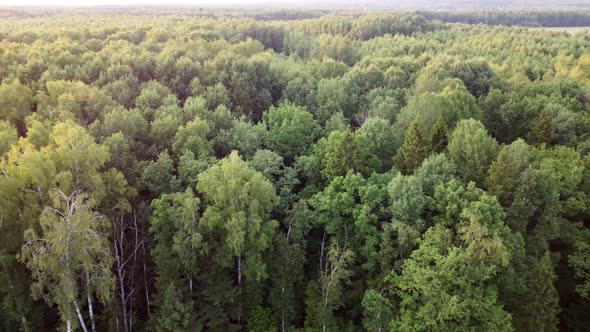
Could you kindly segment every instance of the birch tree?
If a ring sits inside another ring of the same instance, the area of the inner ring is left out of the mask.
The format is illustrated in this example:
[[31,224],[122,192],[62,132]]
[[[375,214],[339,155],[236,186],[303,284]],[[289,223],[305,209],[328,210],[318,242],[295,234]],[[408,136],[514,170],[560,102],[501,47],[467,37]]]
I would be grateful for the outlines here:
[[201,221],[208,232],[219,232],[221,236],[221,243],[219,247],[214,249],[213,255],[220,265],[228,267],[235,266],[239,294],[241,294],[243,278],[258,281],[266,277],[266,265],[262,258],[262,254],[269,246],[278,223],[270,218],[271,208],[279,203],[273,185],[260,173],[248,167],[248,163],[242,160],[235,150],[227,157],[198,176],[197,190],[203,194],[207,207],[203,214]]
[[[57,305],[62,320],[66,325],[67,331],[72,331],[78,326],[85,332],[96,331],[96,327],[93,307],[95,297],[101,303],[105,304],[109,302],[114,284],[114,280],[110,270],[113,261],[107,238],[108,224],[104,218],[93,210],[87,203],[87,195],[81,190],[76,190],[69,196],[59,189],[53,189],[50,194],[53,203],[42,212],[40,219],[41,233],[32,228],[25,232],[26,242],[18,258],[33,272],[32,294],[36,299],[42,298],[49,304]],[[83,314],[86,303],[87,315]]]

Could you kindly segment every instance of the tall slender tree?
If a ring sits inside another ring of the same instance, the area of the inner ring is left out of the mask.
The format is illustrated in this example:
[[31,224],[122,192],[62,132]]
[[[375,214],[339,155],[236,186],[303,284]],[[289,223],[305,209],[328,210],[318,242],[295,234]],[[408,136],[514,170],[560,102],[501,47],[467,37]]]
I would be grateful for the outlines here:
[[207,207],[202,217],[201,221],[205,229],[210,232],[217,232],[221,235],[219,247],[210,249],[218,263],[227,267],[235,266],[239,294],[242,294],[242,285],[244,276],[250,281],[259,281],[267,276],[265,263],[262,258],[263,252],[269,248],[278,223],[270,218],[271,209],[279,203],[272,183],[260,173],[250,168],[247,162],[243,161],[235,150],[227,157],[198,176],[197,190],[203,194]]
[[557,279],[550,257],[548,250],[536,263],[534,267],[530,272],[527,284],[528,288],[526,296],[519,319],[515,320],[518,330],[529,331],[540,331],[549,332],[558,331],[558,318],[557,316],[560,311],[559,304],[559,296],[555,287],[555,283]]

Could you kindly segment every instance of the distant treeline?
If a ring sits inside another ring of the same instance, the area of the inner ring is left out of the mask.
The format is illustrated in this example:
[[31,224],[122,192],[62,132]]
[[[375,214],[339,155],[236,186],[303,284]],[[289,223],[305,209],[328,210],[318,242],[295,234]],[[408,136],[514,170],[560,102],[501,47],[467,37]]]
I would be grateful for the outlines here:
[[521,10],[515,11],[483,10],[485,11],[419,11],[416,13],[430,19],[437,19],[446,22],[495,25],[541,27],[561,27],[590,26],[590,10],[575,10],[535,11],[525,11]]

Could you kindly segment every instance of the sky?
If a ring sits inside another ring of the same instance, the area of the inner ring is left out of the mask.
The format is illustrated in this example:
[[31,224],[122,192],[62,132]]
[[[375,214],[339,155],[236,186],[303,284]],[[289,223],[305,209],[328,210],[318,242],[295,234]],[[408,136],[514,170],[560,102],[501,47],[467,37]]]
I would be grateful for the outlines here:
[[323,5],[330,7],[369,7],[406,8],[410,7],[435,9],[446,8],[456,8],[456,4],[463,8],[482,8],[511,7],[526,8],[549,7],[554,8],[582,4],[588,8],[590,0],[471,0],[353,0],[0,0],[0,7],[5,6],[103,6],[121,5],[123,6],[134,5],[219,5],[227,7],[229,5],[246,5],[251,4],[269,7],[315,7]]
[[[105,6],[110,5],[130,5],[153,4],[192,4],[196,5],[203,4],[212,4],[219,3],[219,0],[174,0],[170,1],[160,0],[0,0],[0,6],[4,5],[9,6],[94,6],[101,5]],[[260,0],[223,0],[222,3],[245,3],[260,2]],[[272,1],[276,2],[277,0]]]

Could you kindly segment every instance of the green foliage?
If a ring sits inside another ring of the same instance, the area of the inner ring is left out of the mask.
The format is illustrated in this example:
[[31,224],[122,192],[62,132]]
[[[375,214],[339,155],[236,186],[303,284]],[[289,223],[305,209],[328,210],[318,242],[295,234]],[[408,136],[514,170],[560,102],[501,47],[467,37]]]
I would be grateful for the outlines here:
[[149,110],[154,111],[158,109],[166,103],[174,102],[171,90],[165,86],[155,81],[150,81],[142,84],[141,92],[138,96],[135,101],[135,105],[137,109],[144,110]]
[[392,317],[392,310],[391,305],[386,298],[384,298],[382,294],[372,289],[367,289],[363,298],[362,303],[364,315],[363,326],[366,330],[371,332],[380,331],[386,329]]
[[268,141],[270,148],[286,158],[291,160],[305,151],[313,142],[318,131],[318,127],[311,114],[303,108],[287,104],[284,104],[276,108],[272,107],[264,114],[263,120],[269,131]]
[[223,129],[217,134],[216,141],[219,147],[223,151],[223,155],[227,155],[234,150],[238,151],[246,158],[253,156],[258,149],[264,145],[267,139],[267,130],[263,124],[254,125],[243,119],[234,119],[231,127],[227,129]]
[[76,324],[75,311],[79,311],[86,296],[80,294],[80,290],[88,294],[89,301],[95,294],[101,303],[105,304],[109,303],[111,299],[110,295],[114,285],[114,279],[110,271],[113,259],[110,252],[107,235],[109,226],[104,217],[99,215],[86,203],[87,197],[82,190],[76,190],[69,196],[59,189],[55,189],[51,192],[52,206],[46,208],[40,217],[41,235],[35,229],[30,229],[25,232],[26,242],[18,259],[27,265],[30,270],[35,272],[35,281],[32,286],[32,295],[36,298],[43,298],[49,303],[57,305],[63,322],[69,325]]
[[590,294],[590,244],[588,241],[589,232],[584,231],[579,233],[578,237],[575,242],[575,251],[569,258],[569,263],[575,270],[575,277],[579,280],[579,284],[576,286],[576,290],[583,298],[588,298]]
[[488,176],[486,180],[486,186],[489,192],[495,195],[502,206],[509,206],[513,201],[513,197],[517,181],[519,177],[531,163],[531,148],[522,140],[518,140],[507,146],[503,146],[500,150],[496,159],[492,164],[489,170]]
[[527,140],[529,144],[536,145],[540,145],[542,144],[549,145],[551,138],[552,132],[551,123],[547,112],[543,111],[539,115],[537,119],[533,122],[531,130],[527,136]]
[[283,158],[276,153],[270,150],[258,150],[255,154],[252,159],[249,163],[253,168],[265,176],[269,180],[274,182],[278,178],[280,177],[282,172]]
[[426,204],[426,199],[423,193],[421,180],[415,176],[406,176],[398,175],[388,184],[388,189],[390,200],[390,206],[394,221],[400,222],[411,225],[420,226],[420,216]]
[[271,313],[270,309],[257,306],[251,313],[248,319],[247,326],[248,331],[257,332],[269,332],[278,331],[275,325],[272,321],[270,317]]
[[0,120],[0,157],[7,153],[11,145],[15,144],[18,139],[18,134],[15,128],[8,121]]
[[[457,79],[440,82],[441,86],[436,88],[431,91],[421,94],[417,91],[415,95],[408,100],[408,104],[404,107],[398,117],[398,126],[402,131],[406,130],[417,117],[421,118],[427,131],[430,131],[439,117],[442,117],[447,126],[452,129],[460,120],[472,118],[479,119],[481,115],[476,103],[475,99],[466,89],[463,83]],[[416,90],[419,90],[417,86]]]
[[443,331],[449,324],[460,330],[482,329],[496,331],[512,330],[510,316],[497,301],[496,288],[492,281],[508,264],[510,255],[503,238],[507,231],[498,215],[491,214],[487,211],[495,209],[496,201],[473,201],[463,209],[455,226],[456,232],[440,224],[428,230],[420,241],[419,247],[403,265],[402,272],[391,276],[392,291],[401,298],[399,314],[392,321],[390,329],[405,331],[426,328]]
[[527,296],[524,307],[521,312],[522,318],[522,326],[516,326],[520,329],[525,330],[548,331],[557,331],[559,307],[559,297],[555,285],[557,277],[554,272],[549,252],[546,252],[536,263],[529,275]]
[[203,250],[203,237],[199,229],[199,198],[195,197],[192,190],[188,189],[185,193],[165,194],[152,202],[153,213],[150,222],[150,230],[155,236],[155,245],[151,252],[157,269],[156,287],[158,291],[157,301],[158,309],[153,319],[158,329],[167,330],[192,330],[199,329],[199,322],[194,322],[195,306],[193,302],[191,286],[195,277],[199,270],[199,255]]
[[403,143],[399,149],[394,159],[395,164],[403,174],[411,174],[428,156],[431,151],[431,141],[424,127],[420,118],[416,118],[406,132]]
[[279,322],[282,329],[295,324],[303,312],[303,295],[300,290],[305,287],[304,270],[306,261],[305,253],[311,216],[305,202],[300,201],[289,212],[281,226],[287,231],[276,233],[271,251],[269,271],[270,290],[269,297],[274,319]]
[[262,259],[262,253],[269,247],[277,222],[269,219],[271,208],[279,202],[272,184],[259,173],[249,168],[248,164],[239,157],[238,153],[234,151],[219,163],[212,166],[198,176],[197,190],[202,193],[208,205],[202,217],[203,227],[211,232],[220,232],[222,245],[218,248],[211,248],[216,250],[215,256],[219,263],[226,266],[233,265],[233,257],[238,259],[238,280],[241,280],[240,269],[241,267],[246,278],[258,281],[266,277],[266,265]]
[[470,119],[461,121],[450,135],[448,149],[450,159],[457,165],[458,174],[466,181],[473,181],[480,185],[482,184],[487,174],[488,169],[496,156],[498,149],[498,145],[494,139],[489,136],[484,126],[477,120]]
[[[197,272],[197,254],[202,246],[202,236],[198,228],[200,198],[194,196],[194,194],[190,188],[185,193],[165,194],[152,202],[153,213],[150,221],[151,225],[151,230],[155,235],[156,244],[152,252],[158,271],[158,283],[165,285],[176,280],[178,277],[175,273],[181,276],[190,276]],[[180,259],[181,265],[175,264],[174,259]]]
[[0,112],[0,118],[16,125],[20,130],[24,131],[24,120],[26,116],[32,113],[33,99],[33,93],[29,88],[21,84],[21,82],[17,80],[12,80],[11,82],[4,80],[0,85],[0,103],[2,106]]
[[120,132],[127,138],[131,140],[139,140],[137,141],[145,140],[148,133],[148,126],[147,122],[137,110],[132,110],[128,111],[121,107],[118,107],[105,114],[104,118],[100,127],[102,135],[106,137],[114,134]]
[[216,85],[207,87],[204,97],[206,101],[207,108],[214,109],[221,105],[228,106],[226,107],[231,107],[231,103],[229,95],[229,92],[222,83],[217,83]]
[[436,186],[451,181],[457,174],[457,166],[451,161],[448,158],[445,154],[434,154],[425,159],[421,166],[415,171],[415,176],[419,178],[423,188],[424,193],[430,196],[434,193]]
[[338,176],[345,176],[350,169],[356,173],[360,173],[366,176],[379,168],[379,161],[376,156],[372,153],[371,148],[364,133],[358,131],[354,132],[348,130],[344,131],[334,131],[326,138],[321,139],[316,145],[315,150],[316,155],[322,165],[322,175],[328,181]]
[[210,154],[212,144],[206,139],[210,131],[210,127],[207,122],[198,118],[196,118],[189,122],[184,126],[179,127],[178,131],[176,134],[175,140],[172,146],[173,150],[179,155],[180,155],[187,151],[191,152],[198,158],[205,157]]
[[194,319],[195,314],[192,310],[193,305],[192,301],[185,302],[184,295],[180,289],[176,288],[174,284],[170,284],[163,289],[159,290],[162,294],[160,295],[161,299],[158,305],[159,309],[158,313],[155,319],[156,323],[155,328],[162,331],[202,331],[202,327],[198,326],[195,326]]
[[537,170],[529,167],[519,178],[516,188],[513,200],[513,204],[507,209],[508,216],[507,221],[508,225],[513,229],[520,232],[527,240],[527,249],[531,252],[541,254],[547,246],[548,241],[552,240],[558,237],[560,232],[559,225],[559,218],[560,212],[558,200],[559,196],[555,183],[548,173],[541,170]]
[[38,111],[45,116],[53,120],[59,120],[78,119],[84,123],[90,123],[97,119],[106,107],[113,105],[113,101],[99,90],[98,88],[90,86],[80,81],[55,80],[47,82],[45,86],[47,93],[42,93],[37,96],[38,100]]
[[[587,25],[587,11],[525,11],[368,13],[355,11],[272,9],[152,8],[85,9],[18,8],[0,9],[0,167],[0,331],[54,330],[255,331],[425,331],[584,330],[589,324],[589,281],[590,103],[590,40],[587,34],[515,27],[511,25]],[[433,17],[449,22],[482,22],[490,25],[444,24]]]
[[382,170],[387,171],[393,166],[393,157],[398,146],[398,139],[392,126],[386,120],[379,118],[368,118],[358,130],[364,133],[371,147],[372,152],[378,157],[381,162]]
[[156,196],[165,193],[171,193],[177,190],[179,185],[178,180],[174,173],[174,165],[167,151],[163,151],[158,157],[158,159],[147,164],[143,170],[141,178],[142,185]]
[[432,152],[437,153],[441,153],[445,151],[448,143],[448,139],[447,128],[445,123],[442,117],[439,117],[433,126],[430,139],[432,144]]
[[362,257],[363,267],[369,271],[374,269],[378,259],[376,247],[379,242],[378,227],[380,219],[382,219],[387,177],[375,175],[366,180],[361,175],[350,172],[344,177],[335,177],[324,190],[309,199],[309,204],[315,211],[314,218],[317,223],[324,225],[327,233],[342,241],[346,238],[350,243],[351,248],[359,261]]
[[324,330],[336,324],[334,314],[334,310],[342,306],[342,291],[352,274],[352,270],[349,267],[354,257],[353,251],[349,249],[346,235],[342,242],[334,241],[330,243],[325,243],[325,237],[323,238],[320,256],[319,277],[317,281],[311,281],[308,285],[306,293],[306,327],[320,328]]

